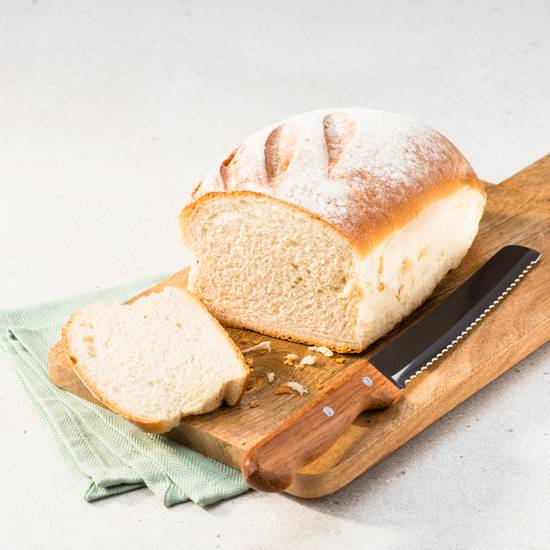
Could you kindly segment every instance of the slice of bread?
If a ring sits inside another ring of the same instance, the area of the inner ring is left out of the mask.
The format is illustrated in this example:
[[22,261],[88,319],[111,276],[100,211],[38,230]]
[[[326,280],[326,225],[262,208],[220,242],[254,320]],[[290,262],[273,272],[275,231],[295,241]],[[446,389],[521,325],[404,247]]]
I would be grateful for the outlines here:
[[178,425],[182,417],[204,413],[214,410],[224,401],[231,405],[237,404],[243,394],[250,372],[242,354],[219,323],[211,316],[203,305],[187,291],[167,286],[162,292],[150,294],[128,305],[105,303],[92,304],[79,310],[70,318],[62,333],[62,340],[75,372],[87,387],[105,406],[127,418],[148,432],[165,432]]

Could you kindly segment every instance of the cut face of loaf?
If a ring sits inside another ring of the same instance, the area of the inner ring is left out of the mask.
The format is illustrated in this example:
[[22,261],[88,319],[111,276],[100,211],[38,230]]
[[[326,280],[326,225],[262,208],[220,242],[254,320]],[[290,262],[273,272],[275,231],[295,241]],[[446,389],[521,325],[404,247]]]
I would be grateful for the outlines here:
[[325,345],[339,351],[359,351],[391,329],[428,296],[447,271],[455,267],[466,253],[476,233],[485,202],[484,189],[462,154],[441,134],[399,114],[363,109],[334,109],[301,114],[256,132],[211,169],[193,192],[193,201],[185,207],[179,220],[184,241],[198,260],[190,272],[190,287],[222,322],[298,341]]
[[485,198],[476,190],[465,186],[449,196],[433,203],[402,228],[391,233],[367,254],[362,256],[348,239],[326,222],[298,208],[267,196],[250,192],[210,194],[200,199],[186,221],[184,237],[198,259],[191,269],[189,287],[221,322],[296,341],[324,345],[341,352],[358,352],[387,332],[426,299],[447,272],[458,265],[468,249],[476,233]]
[[216,408],[224,401],[231,405],[237,403],[243,393],[249,373],[241,353],[220,325],[195,298],[184,290],[167,287],[162,292],[150,294],[129,305],[101,303],[84,307],[72,316],[63,331],[63,343],[77,375],[93,394],[110,409],[126,417],[147,431],[164,432],[179,424],[181,417],[208,412]]

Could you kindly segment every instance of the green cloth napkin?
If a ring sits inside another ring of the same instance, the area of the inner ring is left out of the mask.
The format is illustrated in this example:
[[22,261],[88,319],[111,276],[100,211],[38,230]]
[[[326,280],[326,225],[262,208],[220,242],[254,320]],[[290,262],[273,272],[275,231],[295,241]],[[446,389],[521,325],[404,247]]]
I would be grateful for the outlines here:
[[76,309],[90,303],[100,301],[123,302],[132,296],[152,286],[166,276],[157,276],[115,287],[32,307],[0,311],[0,347],[10,359],[38,414],[49,427],[68,466],[84,498],[89,501],[147,486],[155,494],[161,497],[166,506],[190,500],[202,506],[237,495],[248,490],[240,472],[157,434],[145,433],[121,417],[58,388],[50,382],[47,372],[47,353],[52,344],[59,339],[61,327]]

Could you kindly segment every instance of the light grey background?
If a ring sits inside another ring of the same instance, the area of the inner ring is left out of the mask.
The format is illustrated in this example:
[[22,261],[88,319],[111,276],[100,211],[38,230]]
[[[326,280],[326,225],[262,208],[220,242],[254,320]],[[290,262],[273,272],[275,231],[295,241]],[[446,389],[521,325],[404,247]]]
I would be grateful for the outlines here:
[[[353,105],[396,110],[419,119],[442,131],[464,152],[483,179],[499,182],[550,151],[549,1],[349,2],[233,2],[0,0],[0,307],[25,305],[182,267],[189,258],[179,243],[176,216],[194,184],[217,158],[255,129],[294,113],[323,107]],[[11,369],[0,358],[0,548],[169,548],[173,547],[258,549],[283,548],[550,548],[550,349],[548,345],[344,490],[328,498],[307,502],[284,496],[251,493],[204,510],[189,503],[168,510],[145,490],[88,505],[79,498],[48,433],[33,413]]]

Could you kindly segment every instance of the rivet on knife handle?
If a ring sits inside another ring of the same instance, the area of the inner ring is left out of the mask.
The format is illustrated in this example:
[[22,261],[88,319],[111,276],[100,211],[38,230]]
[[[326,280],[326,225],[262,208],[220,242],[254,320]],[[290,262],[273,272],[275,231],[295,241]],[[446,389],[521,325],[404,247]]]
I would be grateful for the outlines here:
[[243,462],[242,472],[249,485],[262,491],[281,492],[290,486],[299,468],[317,456],[335,442],[338,438],[360,413],[366,410],[387,408],[400,398],[401,392],[396,386],[374,368],[368,361],[364,360],[355,364],[343,380],[310,402],[262,440],[249,450]]

